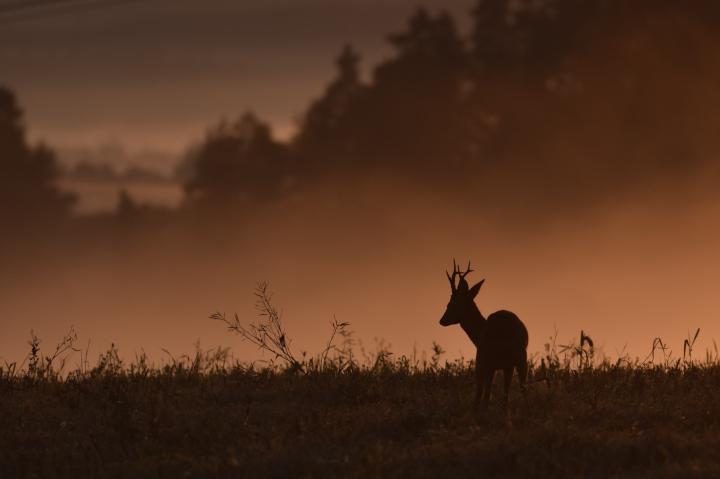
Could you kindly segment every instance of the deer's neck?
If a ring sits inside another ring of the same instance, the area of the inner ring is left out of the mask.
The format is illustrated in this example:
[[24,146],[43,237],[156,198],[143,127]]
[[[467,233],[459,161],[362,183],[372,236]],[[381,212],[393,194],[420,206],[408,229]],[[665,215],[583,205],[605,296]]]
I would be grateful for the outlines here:
[[485,323],[485,319],[484,317],[476,306],[474,306],[472,313],[467,316],[464,320],[459,323],[461,327],[472,341],[476,347],[480,346],[482,331]]

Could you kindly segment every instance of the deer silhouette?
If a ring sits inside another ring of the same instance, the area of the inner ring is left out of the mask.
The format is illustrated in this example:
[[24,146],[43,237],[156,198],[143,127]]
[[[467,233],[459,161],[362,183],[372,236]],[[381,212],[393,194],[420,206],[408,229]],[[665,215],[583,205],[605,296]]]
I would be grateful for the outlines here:
[[453,259],[453,275],[446,272],[451,288],[451,296],[445,312],[440,321],[440,325],[445,326],[459,324],[477,348],[476,359],[476,374],[477,382],[476,405],[480,405],[486,410],[490,399],[492,382],[496,371],[501,369],[504,374],[504,385],[503,408],[507,409],[509,392],[514,368],[518,373],[520,385],[524,394],[527,371],[527,356],[528,332],[524,324],[514,313],[504,310],[497,311],[485,318],[479,310],[474,301],[485,280],[482,280],[470,288],[465,278],[472,271],[469,261],[466,271],[461,271]]

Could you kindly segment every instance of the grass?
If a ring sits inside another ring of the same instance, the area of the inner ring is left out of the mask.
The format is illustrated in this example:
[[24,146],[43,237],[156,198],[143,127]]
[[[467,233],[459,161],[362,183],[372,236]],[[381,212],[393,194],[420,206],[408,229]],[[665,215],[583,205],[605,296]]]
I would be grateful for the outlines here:
[[[684,357],[676,360],[654,342],[654,359],[601,361],[594,358],[592,341],[583,331],[577,344],[559,345],[552,339],[541,357],[533,359],[526,399],[514,385],[509,415],[502,413],[496,400],[484,415],[473,409],[474,379],[471,362],[442,360],[439,346],[428,361],[393,356],[384,349],[365,359],[353,359],[347,333],[342,341],[312,358],[279,358],[278,363],[259,367],[229,361],[227,350],[201,351],[155,368],[142,356],[126,365],[113,347],[90,368],[85,357],[75,371],[64,372],[59,352],[43,358],[36,336],[31,342],[30,360],[20,367],[5,365],[0,371],[0,477],[131,477],[454,477],[720,477],[720,367],[716,356],[708,356],[700,363],[692,358],[693,338],[689,338]],[[60,343],[68,355],[75,348],[72,336]],[[250,331],[260,331],[270,317],[264,316]]]

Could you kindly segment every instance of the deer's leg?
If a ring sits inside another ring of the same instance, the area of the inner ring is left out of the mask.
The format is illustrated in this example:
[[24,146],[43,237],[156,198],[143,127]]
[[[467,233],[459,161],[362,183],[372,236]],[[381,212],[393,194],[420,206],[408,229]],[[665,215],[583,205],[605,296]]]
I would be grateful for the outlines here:
[[526,395],[527,391],[526,386],[528,367],[527,362],[527,351],[523,350],[519,358],[517,366],[516,366],[518,374],[519,382],[522,393],[526,400]]
[[484,387],[486,366],[484,361],[480,354],[479,350],[476,355],[475,362],[476,388],[476,393],[475,402],[476,406],[479,406],[484,396],[485,389]]
[[504,388],[503,399],[503,409],[507,410],[509,399],[509,395],[510,387],[512,379],[514,367],[510,366],[512,367],[507,367],[503,369]]
[[475,405],[479,406],[483,397],[484,389],[483,387],[485,378],[484,377],[483,370],[478,362],[476,365],[476,388]]
[[483,373],[484,388],[482,400],[482,408],[487,409],[488,407],[491,393],[493,380],[495,371],[491,368],[486,368]]

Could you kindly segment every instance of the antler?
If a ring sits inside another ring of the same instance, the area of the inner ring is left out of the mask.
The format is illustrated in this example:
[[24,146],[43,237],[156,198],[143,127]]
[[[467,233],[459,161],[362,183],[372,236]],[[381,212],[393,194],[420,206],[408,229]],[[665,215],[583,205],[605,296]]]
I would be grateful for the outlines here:
[[469,260],[468,263],[467,268],[465,272],[461,272],[458,270],[459,275],[461,280],[464,280],[465,276],[470,273],[474,271],[474,270],[471,269],[471,265]]
[[455,282],[455,278],[458,272],[456,262],[454,258],[453,259],[453,272],[452,276],[446,271],[446,275],[450,283],[451,289],[451,290],[454,294],[456,291]]
[[466,271],[462,272],[457,265],[456,261],[453,257],[453,271],[452,276],[446,271],[446,275],[451,285],[451,289],[453,293],[457,291],[457,287],[455,285],[455,280],[456,276],[459,276],[460,280],[458,283],[458,287],[464,283],[467,290],[467,283],[465,280],[465,276],[470,273],[474,271],[471,267],[470,261],[468,261],[468,265]]

